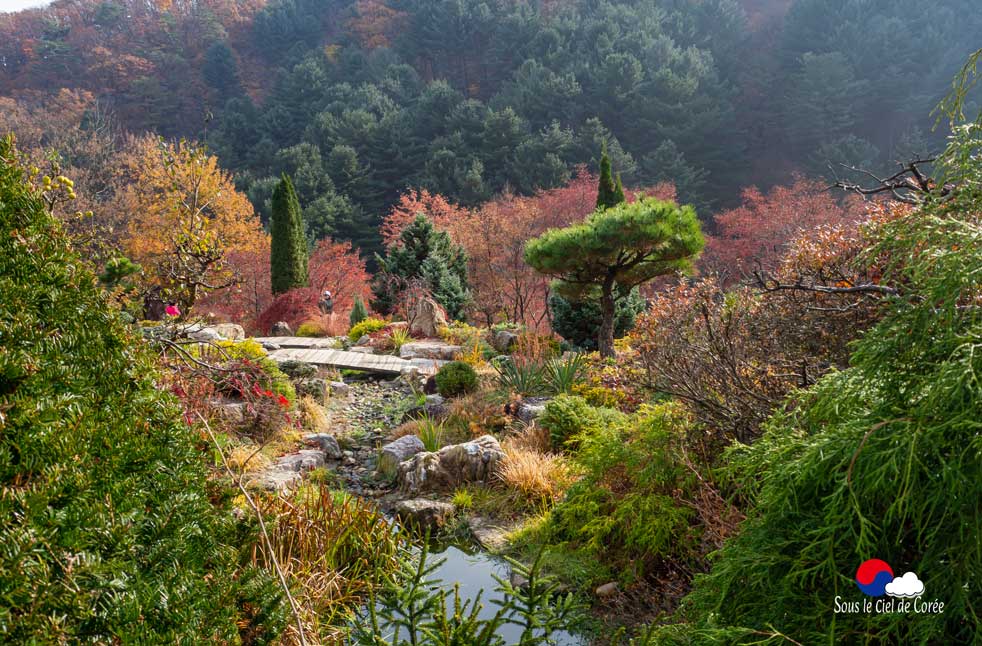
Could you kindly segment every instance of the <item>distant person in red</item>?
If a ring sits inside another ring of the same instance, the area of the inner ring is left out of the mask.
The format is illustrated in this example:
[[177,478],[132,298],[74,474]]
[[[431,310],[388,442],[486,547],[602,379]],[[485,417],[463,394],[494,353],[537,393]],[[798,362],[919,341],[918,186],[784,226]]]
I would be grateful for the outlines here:
[[328,290],[324,290],[320,299],[318,302],[318,307],[323,314],[331,314],[333,311],[333,294]]

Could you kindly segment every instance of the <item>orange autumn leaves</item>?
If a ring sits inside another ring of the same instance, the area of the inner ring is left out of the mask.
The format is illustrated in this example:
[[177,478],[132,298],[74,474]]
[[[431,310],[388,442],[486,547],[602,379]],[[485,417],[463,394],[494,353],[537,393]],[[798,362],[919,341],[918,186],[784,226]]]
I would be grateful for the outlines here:
[[202,147],[189,142],[167,143],[151,137],[145,137],[134,142],[123,158],[124,171],[130,182],[118,195],[117,206],[130,214],[123,249],[130,259],[142,265],[148,282],[162,289],[167,299],[179,302],[189,311],[203,291],[231,286],[237,282],[235,271],[227,260],[231,252],[257,252],[264,248],[265,234],[251,204],[245,196],[235,190],[231,177],[219,167],[217,158],[207,154]]

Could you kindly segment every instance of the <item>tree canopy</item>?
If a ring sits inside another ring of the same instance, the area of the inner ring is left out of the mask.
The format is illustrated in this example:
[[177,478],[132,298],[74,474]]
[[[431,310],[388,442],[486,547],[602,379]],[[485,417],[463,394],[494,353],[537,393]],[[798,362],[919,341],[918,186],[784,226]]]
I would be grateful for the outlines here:
[[592,289],[600,288],[603,320],[598,344],[603,355],[613,356],[613,325],[616,287],[625,292],[658,276],[691,269],[694,259],[703,248],[704,242],[699,223],[693,208],[655,199],[643,197],[632,203],[624,203],[592,214],[582,223],[559,229],[551,229],[526,244],[525,260],[538,271],[558,279],[556,289],[563,295],[574,299],[586,297]]

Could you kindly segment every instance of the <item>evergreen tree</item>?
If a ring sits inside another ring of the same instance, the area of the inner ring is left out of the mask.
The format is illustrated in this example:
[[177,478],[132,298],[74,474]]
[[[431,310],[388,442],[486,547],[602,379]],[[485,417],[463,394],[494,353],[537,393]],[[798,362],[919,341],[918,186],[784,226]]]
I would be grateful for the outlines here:
[[349,318],[349,324],[353,327],[368,317],[368,313],[361,296],[356,296],[354,302]]
[[681,207],[671,202],[643,198],[631,204],[621,204],[593,213],[584,222],[560,229],[551,229],[526,244],[524,260],[538,272],[557,278],[556,289],[564,296],[580,302],[599,298],[602,321],[598,333],[598,345],[601,356],[612,358],[617,302],[627,296],[632,289],[661,275],[688,270],[704,246],[704,241],[695,212],[691,206]]
[[623,185],[620,173],[617,173],[615,187],[613,196],[614,204],[618,204],[622,203],[626,201]]
[[[548,298],[548,305],[551,316],[551,326],[555,332],[576,349],[586,351],[594,351],[598,350],[597,333],[602,325],[602,315],[599,294],[589,300],[575,301],[565,298],[556,291],[551,291]],[[645,308],[645,302],[636,288],[629,291],[626,296],[615,298],[614,334],[617,339],[628,333],[634,326],[636,318]]]
[[618,199],[618,186],[612,175],[611,165],[609,157],[607,153],[606,146],[604,146],[600,162],[600,176],[599,180],[597,201],[596,206],[597,210],[603,210],[619,203],[623,200],[623,190],[620,191],[620,199]]
[[308,286],[308,263],[307,246],[303,220],[299,203],[292,182],[285,173],[273,193],[271,208],[271,285],[273,294],[280,294],[296,288]]
[[373,293],[372,308],[383,314],[391,314],[397,307],[400,294],[413,281],[420,280],[437,302],[446,309],[452,319],[463,320],[465,308],[470,300],[466,272],[467,257],[463,249],[453,244],[446,232],[438,231],[425,216],[419,215],[402,233],[397,244],[390,248],[384,258],[376,254],[376,259],[379,269],[372,286]]

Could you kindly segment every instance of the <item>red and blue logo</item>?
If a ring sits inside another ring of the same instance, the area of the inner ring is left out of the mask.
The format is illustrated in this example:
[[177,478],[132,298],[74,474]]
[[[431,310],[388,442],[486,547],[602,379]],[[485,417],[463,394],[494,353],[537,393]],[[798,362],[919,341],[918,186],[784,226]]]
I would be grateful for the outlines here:
[[868,596],[875,597],[879,597],[884,596],[887,592],[886,587],[894,581],[894,574],[890,566],[882,560],[878,559],[869,559],[862,563],[857,570],[855,577],[858,586],[861,591]]

